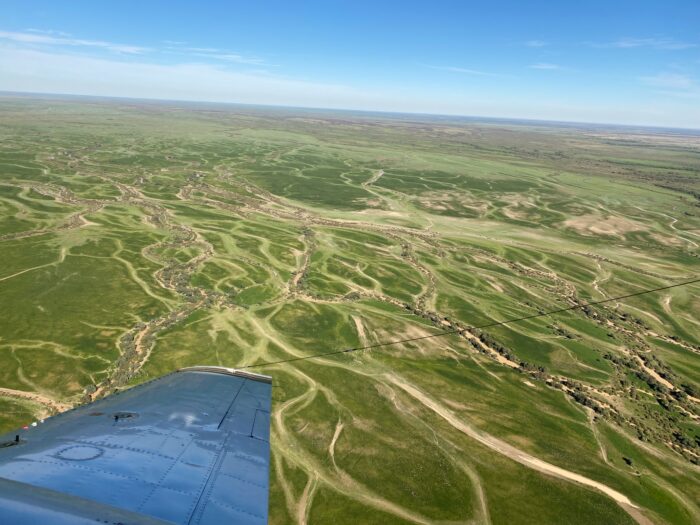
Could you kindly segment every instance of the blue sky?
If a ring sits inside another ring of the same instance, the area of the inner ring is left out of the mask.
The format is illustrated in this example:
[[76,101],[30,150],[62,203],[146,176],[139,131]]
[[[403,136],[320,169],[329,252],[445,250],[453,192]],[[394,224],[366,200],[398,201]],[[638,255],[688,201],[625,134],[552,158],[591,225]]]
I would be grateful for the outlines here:
[[0,90],[80,94],[485,116],[655,125],[700,128],[700,0],[674,1],[479,1],[283,1],[122,1],[116,2],[4,0],[0,20]]

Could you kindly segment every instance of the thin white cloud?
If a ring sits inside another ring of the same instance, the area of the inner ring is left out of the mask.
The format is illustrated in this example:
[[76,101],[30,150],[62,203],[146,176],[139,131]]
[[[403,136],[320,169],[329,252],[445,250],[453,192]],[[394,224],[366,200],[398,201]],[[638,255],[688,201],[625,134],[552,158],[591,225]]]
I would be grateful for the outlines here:
[[256,65],[264,65],[269,66],[264,59],[253,57],[244,56],[238,53],[222,52],[194,52],[190,55],[206,58],[241,64]]
[[653,88],[657,88],[656,94],[677,99],[700,99],[700,84],[695,78],[685,74],[677,73],[662,72],[652,76],[641,77],[640,80],[643,84]]
[[219,53],[223,52],[221,49],[208,47],[186,47],[180,49],[183,51],[197,53]]
[[524,42],[527,47],[539,48],[547,46],[548,44],[547,42],[540,40],[531,40]]
[[24,31],[28,32],[41,34],[58,36],[63,37],[71,37],[72,35],[66,32],[53,30],[48,30],[33,28],[29,28]]
[[624,49],[641,48],[648,48],[660,50],[682,50],[697,47],[697,44],[681,41],[671,38],[664,37],[646,38],[623,37],[611,42],[599,44],[592,44],[596,47],[603,47]]
[[[672,97],[678,99],[682,99],[693,100],[700,99],[700,88],[694,90],[680,91],[659,91],[655,93],[662,95],[666,97]],[[692,126],[697,127],[697,124],[693,124]]]
[[541,62],[539,63],[533,64],[529,66],[531,69],[546,70],[558,70],[562,69],[562,67],[556,64],[550,63],[545,63]]
[[187,56],[191,56],[232,63],[262,66],[272,66],[272,64],[268,64],[265,59],[256,56],[248,55],[224,49],[209,47],[189,47],[181,45],[173,41],[168,41],[170,45],[167,49],[168,53],[181,54]]
[[28,46],[65,47],[79,47],[103,50],[126,54],[142,54],[148,52],[162,52],[231,63],[261,66],[272,66],[263,59],[256,56],[251,56],[223,49],[210,47],[187,47],[185,42],[167,40],[162,42],[166,45],[160,49],[139,46],[114,43],[105,41],[74,38],[67,33],[51,30],[28,29],[24,32],[6,31],[0,30],[0,39]]
[[120,44],[103,41],[79,39],[54,36],[48,33],[4,31],[0,30],[0,39],[22,44],[37,45],[61,46],[97,48],[114,52],[130,54],[139,54],[147,51],[147,48],[137,46]]
[[442,66],[428,65],[427,67],[438,70],[441,70],[456,73],[478,76],[500,76],[497,74],[473,69],[454,66]]
[[[442,87],[438,90],[412,83],[397,90],[395,85],[369,82],[361,78],[348,85],[287,77],[253,68],[235,68],[228,62],[198,60],[185,52],[175,51],[166,63],[160,63],[158,53],[169,52],[167,48],[153,49],[147,54],[74,53],[67,45],[43,45],[19,42],[0,36],[0,91],[48,93],[160,99],[281,105],[460,115],[487,115],[493,117],[624,123],[698,128],[700,120],[700,107],[692,90],[675,90],[675,96],[652,96],[642,102],[613,100],[593,102],[575,93],[566,93],[565,98],[534,97],[527,85],[520,86],[511,94],[497,94],[489,87],[479,87],[477,82],[466,83],[458,88]],[[506,75],[449,66],[456,73],[502,77]],[[673,90],[656,86],[657,94]]]
[[692,77],[684,74],[663,72],[652,76],[641,77],[642,82],[650,86],[668,89],[687,90],[692,89],[696,87],[696,83]]
[[163,64],[148,62],[145,57],[122,59],[77,55],[55,49],[48,50],[21,48],[0,44],[0,91],[59,93],[122,97],[260,104],[282,104],[315,107],[349,107],[349,100],[357,106],[378,109],[399,101],[401,97],[383,95],[364,89],[358,89],[343,85],[292,79],[260,72],[237,72],[215,64],[193,63]]

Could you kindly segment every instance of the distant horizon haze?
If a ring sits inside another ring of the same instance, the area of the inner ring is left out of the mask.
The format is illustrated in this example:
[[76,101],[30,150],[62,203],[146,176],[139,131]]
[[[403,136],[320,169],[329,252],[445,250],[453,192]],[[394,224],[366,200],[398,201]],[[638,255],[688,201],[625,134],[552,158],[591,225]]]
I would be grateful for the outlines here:
[[700,127],[685,127],[609,122],[580,121],[509,117],[497,117],[482,115],[476,115],[395,111],[333,107],[297,106],[278,104],[264,104],[199,100],[113,96],[66,93],[7,91],[0,90],[0,98],[35,98],[45,100],[61,100],[88,101],[108,103],[140,103],[178,106],[183,104],[201,106],[193,109],[204,109],[209,105],[231,108],[240,107],[253,109],[299,111],[310,113],[346,113],[355,116],[367,117],[371,116],[397,120],[400,117],[425,120],[427,122],[435,122],[440,119],[452,124],[456,121],[464,121],[474,123],[545,126],[587,129],[607,128],[623,130],[629,132],[636,130],[648,132],[669,132],[693,136],[700,135]]
[[689,0],[623,0],[612,2],[594,0],[578,6],[567,2],[496,0],[487,4],[441,0],[432,3],[387,1],[325,2],[310,0],[294,5],[281,1],[247,2],[210,0],[194,5],[189,2],[155,0],[147,3],[125,0],[116,5],[79,0],[62,5],[46,0],[6,1],[0,26],[0,87],[2,91],[245,104],[516,119],[700,129],[700,2]]

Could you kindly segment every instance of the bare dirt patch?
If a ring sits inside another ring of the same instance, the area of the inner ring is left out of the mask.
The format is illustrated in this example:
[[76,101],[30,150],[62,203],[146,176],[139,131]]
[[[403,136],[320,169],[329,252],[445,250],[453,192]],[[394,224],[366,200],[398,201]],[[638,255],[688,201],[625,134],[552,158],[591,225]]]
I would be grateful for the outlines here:
[[363,346],[367,346],[368,342],[366,335],[365,329],[361,319],[356,316],[352,316],[360,342]]
[[583,235],[596,235],[620,237],[621,239],[627,233],[648,230],[643,225],[623,217],[609,216],[603,217],[596,214],[590,214],[568,219],[563,223],[565,227],[571,228]]
[[665,235],[658,233],[649,233],[650,237],[660,244],[665,246],[676,247],[681,247],[685,245],[684,240],[679,237],[673,237]]
[[489,205],[486,201],[477,200],[467,194],[451,192],[426,192],[419,197],[418,202],[422,207],[430,210],[439,211],[458,211],[461,209],[467,209],[478,215],[482,215],[487,212]]
[[508,218],[516,220],[527,220],[531,215],[537,206],[534,199],[530,196],[519,194],[507,194],[499,197],[499,200],[507,203],[506,207],[502,207],[502,211]]

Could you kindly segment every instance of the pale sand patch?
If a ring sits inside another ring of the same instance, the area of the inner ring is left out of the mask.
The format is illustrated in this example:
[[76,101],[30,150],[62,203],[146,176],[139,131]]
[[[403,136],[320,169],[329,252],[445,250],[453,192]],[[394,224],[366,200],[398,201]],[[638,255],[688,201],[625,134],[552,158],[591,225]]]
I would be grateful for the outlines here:
[[664,310],[667,314],[672,315],[671,306],[672,297],[671,295],[667,295],[664,299],[662,303],[663,308]]
[[356,316],[352,316],[360,342],[362,346],[367,346],[368,342],[365,331],[364,326],[361,319]]
[[601,235],[621,237],[626,233],[638,231],[645,231],[647,228],[636,222],[623,217],[610,216],[604,217],[597,214],[590,214],[568,219],[563,222],[564,226],[572,228],[578,232],[585,235]]
[[519,194],[507,194],[499,196],[499,200],[508,203],[508,205],[502,208],[502,211],[508,218],[516,220],[526,220],[529,216],[529,209],[537,208],[534,199],[530,196]]
[[676,247],[684,246],[685,244],[684,240],[678,237],[674,237],[668,236],[658,233],[650,233],[650,236],[660,244],[667,246]]
[[81,223],[80,227],[99,226],[101,226],[101,224],[90,221],[83,216],[84,215],[79,215],[79,220],[80,218]]
[[503,207],[502,211],[506,217],[515,220],[528,220],[528,213],[524,211],[520,211],[516,208],[510,207]]
[[535,199],[531,196],[518,193],[512,193],[510,194],[504,194],[499,196],[498,199],[502,201],[506,202],[510,205],[517,207],[521,206],[526,207],[536,207]]
[[312,501],[318,485],[318,476],[314,475],[309,478],[299,501],[297,511],[297,523],[300,525],[307,525]]
[[355,213],[358,215],[371,215],[381,217],[391,217],[408,218],[410,214],[403,212],[370,208],[368,208]]
[[491,286],[497,291],[500,293],[504,293],[504,289],[496,282],[489,279],[488,281]]
[[662,377],[654,370],[646,365],[642,359],[638,356],[635,356],[641,368],[648,374],[658,382],[667,388],[671,390],[675,390],[674,385]]
[[[427,336],[434,335],[435,332],[422,325],[409,325],[404,328],[403,335],[408,339],[425,337]],[[379,329],[374,331],[375,337],[379,340],[390,340],[396,337],[394,333]],[[429,338],[426,342],[430,341]]]
[[457,410],[471,410],[468,406],[464,404],[447,398],[443,398],[442,401],[444,403],[450,407]]
[[508,359],[484,343],[477,337],[467,331],[462,332],[462,334],[468,340],[472,341],[485,351],[488,352],[491,357],[501,364],[513,368],[519,368],[520,365]]
[[426,208],[437,211],[444,211],[448,210],[448,207],[441,204],[434,203],[430,202],[421,202]]
[[488,210],[489,206],[487,202],[474,199],[469,195],[464,193],[446,192],[424,192],[418,199],[418,203],[428,209],[439,211],[444,211],[449,210],[456,211],[459,207],[469,209],[480,215],[484,214]]

